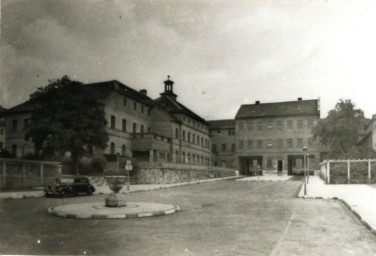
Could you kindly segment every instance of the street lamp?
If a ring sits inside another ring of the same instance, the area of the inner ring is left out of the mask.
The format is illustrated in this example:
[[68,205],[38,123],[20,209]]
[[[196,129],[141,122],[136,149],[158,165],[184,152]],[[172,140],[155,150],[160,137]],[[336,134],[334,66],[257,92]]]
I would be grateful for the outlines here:
[[306,152],[307,150],[307,146],[303,146],[302,151],[303,149],[304,155],[304,195],[308,194],[307,193],[307,164],[306,166],[307,156]]

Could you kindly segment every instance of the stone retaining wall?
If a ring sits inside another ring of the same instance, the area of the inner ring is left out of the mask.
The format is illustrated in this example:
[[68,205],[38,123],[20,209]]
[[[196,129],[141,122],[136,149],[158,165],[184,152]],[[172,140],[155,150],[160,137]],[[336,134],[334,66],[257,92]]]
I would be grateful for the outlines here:
[[143,165],[138,166],[136,171],[136,175],[137,183],[142,184],[166,184],[186,182],[209,179],[227,177],[236,175],[236,170],[227,168],[207,166],[199,166],[183,164],[157,163],[159,164]]

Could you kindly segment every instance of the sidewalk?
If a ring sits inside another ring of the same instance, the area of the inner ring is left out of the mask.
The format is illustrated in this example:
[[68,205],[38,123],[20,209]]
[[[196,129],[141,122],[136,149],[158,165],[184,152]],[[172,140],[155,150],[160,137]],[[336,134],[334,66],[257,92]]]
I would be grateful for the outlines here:
[[346,206],[359,218],[361,222],[365,225],[376,235],[376,185],[358,184],[335,184],[327,185],[319,176],[310,176],[307,186],[307,195],[304,195],[304,184],[298,196],[302,198],[313,199],[337,199],[343,201]]
[[[181,186],[207,182],[217,181],[222,180],[239,178],[239,176],[232,176],[230,177],[220,178],[203,180],[187,182],[170,184],[131,184],[129,187],[129,193],[127,190],[127,185],[124,185],[119,194],[125,194],[134,192],[147,191],[166,188]],[[32,190],[26,191],[4,192],[0,192],[0,199],[17,199],[33,197],[43,197],[44,195],[43,191],[39,190],[36,191]],[[109,194],[112,192],[107,185],[97,185],[93,184],[96,190],[93,194]]]
[[239,179],[235,180],[238,181],[286,181],[292,178],[292,176],[284,175],[279,175],[272,173],[274,174],[265,173],[264,175],[258,176],[252,176]]

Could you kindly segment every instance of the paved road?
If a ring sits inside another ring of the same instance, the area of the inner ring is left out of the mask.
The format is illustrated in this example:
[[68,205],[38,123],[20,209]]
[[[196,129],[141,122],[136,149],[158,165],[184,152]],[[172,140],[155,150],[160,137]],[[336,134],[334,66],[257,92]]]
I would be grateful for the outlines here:
[[0,254],[86,254],[135,255],[376,255],[376,239],[341,202],[333,200],[305,200],[295,198],[301,183],[297,181],[273,182],[237,182],[230,180],[153,191],[128,194],[129,201],[141,201],[177,204],[182,208],[181,212],[170,215],[150,218],[115,220],[81,220],[60,218],[48,215],[46,211],[47,207],[62,204],[85,202],[95,202],[103,200],[103,196],[97,196],[61,199],[35,198],[0,201]]

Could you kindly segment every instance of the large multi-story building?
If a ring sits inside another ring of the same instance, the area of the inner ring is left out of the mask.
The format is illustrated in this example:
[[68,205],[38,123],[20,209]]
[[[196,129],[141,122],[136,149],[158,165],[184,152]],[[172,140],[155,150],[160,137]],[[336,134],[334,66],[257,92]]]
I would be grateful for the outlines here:
[[[296,101],[272,103],[265,103],[263,104],[258,101],[254,104],[242,105],[238,111],[235,118],[236,134],[236,156],[240,172],[244,174],[251,172],[258,166],[265,170],[275,170],[279,172],[287,171],[289,175],[304,170],[304,155],[309,155],[309,164],[316,167],[319,161],[320,155],[320,146],[318,142],[314,140],[311,132],[313,128],[318,122],[320,118],[319,100],[303,100],[300,98]],[[302,150],[306,146],[306,151]]]
[[[174,82],[169,79],[164,82],[165,90],[158,99],[154,100],[147,96],[147,90],[137,91],[115,80],[90,84],[86,85],[97,95],[98,99],[104,106],[105,116],[108,122],[106,129],[109,139],[107,147],[103,150],[88,146],[88,152],[94,154],[118,154],[131,157],[139,161],[147,161],[151,162],[164,161],[202,165],[210,165],[211,156],[208,124],[203,119],[176,100],[177,95],[173,93],[173,86]],[[6,149],[16,157],[22,157],[35,151],[33,143],[24,139],[26,128],[31,115],[32,107],[28,101],[7,110],[3,114],[7,132],[5,137]]]
[[[313,128],[318,122],[320,118],[319,100],[303,100],[300,98],[296,101],[272,103],[261,103],[257,101],[253,104],[242,105],[238,111],[234,120],[225,120],[209,121],[210,125],[210,131],[213,147],[213,165],[224,165],[229,167],[233,165],[239,170],[241,174],[248,175],[254,174],[258,170],[270,170],[291,174],[303,171],[305,155],[309,160],[308,163],[312,168],[316,168],[320,158],[320,144],[314,140],[311,132]],[[308,148],[303,152],[303,147]]]

